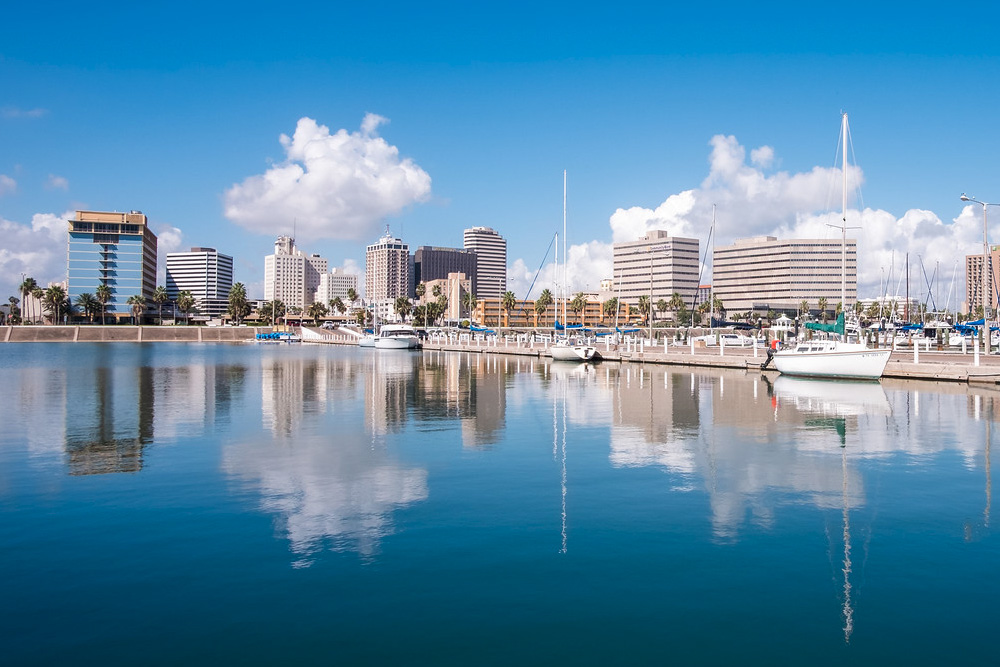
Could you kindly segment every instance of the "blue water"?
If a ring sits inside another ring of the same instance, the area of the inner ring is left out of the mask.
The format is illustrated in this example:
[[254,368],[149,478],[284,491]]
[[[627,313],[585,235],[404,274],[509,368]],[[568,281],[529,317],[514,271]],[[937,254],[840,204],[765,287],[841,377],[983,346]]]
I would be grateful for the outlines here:
[[0,346],[0,395],[5,415],[0,434],[0,648],[3,664],[668,664],[996,664],[995,628],[1000,546],[993,525],[989,452],[995,426],[996,387],[900,382],[836,383],[637,365],[572,366],[490,355],[375,351],[332,347],[168,344],[10,344]]

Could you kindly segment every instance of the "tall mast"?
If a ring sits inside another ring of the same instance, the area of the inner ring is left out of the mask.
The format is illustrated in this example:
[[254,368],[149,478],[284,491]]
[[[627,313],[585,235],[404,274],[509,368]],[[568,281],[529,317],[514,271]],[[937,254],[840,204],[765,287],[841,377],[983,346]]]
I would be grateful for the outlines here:
[[846,235],[847,223],[846,219],[847,197],[847,153],[848,131],[848,116],[845,111],[842,115],[842,131],[843,137],[842,172],[843,183],[842,194],[842,223],[841,227],[842,235],[842,270],[841,303],[842,312],[846,312]]
[[714,305],[714,230],[716,222],[716,204],[713,203],[713,215],[712,226],[710,231],[711,247],[713,263],[713,272],[711,276],[710,293],[710,297],[709,301],[710,307],[710,334],[713,333]]
[[[564,291],[563,300],[563,323],[565,328],[567,323],[566,316],[566,299],[568,295],[568,257],[566,253],[566,237],[567,215],[567,173],[564,169],[563,215],[563,287]],[[557,297],[557,315],[558,313],[558,295]]]

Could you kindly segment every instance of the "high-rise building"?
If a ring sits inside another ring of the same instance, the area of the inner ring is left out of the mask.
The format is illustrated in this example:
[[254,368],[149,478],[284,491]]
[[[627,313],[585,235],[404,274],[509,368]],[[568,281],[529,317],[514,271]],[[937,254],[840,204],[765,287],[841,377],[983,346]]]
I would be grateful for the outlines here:
[[320,276],[328,271],[328,261],[317,254],[307,255],[296,248],[294,238],[287,236],[279,236],[275,242],[273,254],[265,257],[265,281],[264,288],[266,301],[279,300],[288,308],[296,307],[304,310],[314,301],[316,292],[320,284]]
[[714,293],[728,312],[753,312],[763,315],[767,310],[795,312],[805,300],[810,310],[819,310],[820,299],[825,299],[827,311],[833,312],[841,299],[842,275],[846,275],[846,307],[851,307],[857,299],[857,242],[848,238],[846,245],[846,274],[843,274],[843,247],[840,239],[799,239],[779,240],[772,235],[736,240],[732,245],[714,248],[712,280]]
[[497,231],[487,227],[474,227],[464,230],[464,249],[474,251],[477,256],[474,290],[477,297],[500,299],[507,290],[507,242]]
[[340,298],[347,307],[351,306],[348,295],[349,290],[357,291],[358,285],[358,276],[354,274],[349,274],[338,268],[334,268],[330,271],[320,275],[320,284],[316,291],[315,301],[327,305],[335,298]]
[[447,279],[451,273],[463,273],[471,283],[473,294],[477,288],[476,273],[478,256],[474,251],[465,249],[421,246],[414,252],[414,287],[421,282],[425,283],[436,280]]
[[[974,314],[983,304],[982,296],[984,289],[983,253],[966,255],[966,305],[965,310],[967,314]],[[999,306],[997,280],[994,267],[1000,265],[1000,245],[991,245],[988,257],[989,263],[986,278],[986,292],[989,296],[991,316],[995,315]]]
[[233,283],[233,257],[217,252],[214,248],[193,247],[187,252],[168,253],[166,257],[166,289],[170,300],[176,300],[180,291],[188,291],[195,299],[197,312],[210,317],[219,317],[228,311],[228,295]]
[[411,260],[407,244],[403,243],[401,239],[395,238],[388,231],[375,243],[366,247],[366,297],[375,309],[375,316],[381,321],[396,319],[395,301],[399,296],[409,297],[411,293]]
[[68,220],[68,297],[73,303],[80,294],[89,293],[97,297],[99,287],[106,286],[111,290],[111,300],[106,304],[105,312],[116,317],[131,317],[132,311],[127,301],[130,297],[138,295],[150,300],[156,287],[157,251],[157,237],[147,226],[147,217],[140,211],[133,210],[127,213],[87,211],[76,211],[75,218]]
[[635,306],[641,296],[651,297],[651,303],[655,304],[661,299],[668,301],[676,291],[689,304],[694,298],[698,289],[699,239],[672,237],[665,231],[655,229],[636,241],[613,243],[613,258],[614,283],[621,302]]

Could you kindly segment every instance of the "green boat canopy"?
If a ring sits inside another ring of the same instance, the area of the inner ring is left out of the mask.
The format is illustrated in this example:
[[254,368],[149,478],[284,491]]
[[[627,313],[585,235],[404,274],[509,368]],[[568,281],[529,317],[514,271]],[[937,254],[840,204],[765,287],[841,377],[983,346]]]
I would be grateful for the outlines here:
[[806,323],[805,327],[810,330],[819,331],[838,334],[842,336],[845,334],[845,315],[841,311],[835,323],[831,324],[813,323]]

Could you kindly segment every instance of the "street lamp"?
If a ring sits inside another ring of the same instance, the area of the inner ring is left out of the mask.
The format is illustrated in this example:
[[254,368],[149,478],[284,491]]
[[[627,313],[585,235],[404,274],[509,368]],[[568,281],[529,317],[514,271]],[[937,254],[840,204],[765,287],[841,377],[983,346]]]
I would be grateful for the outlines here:
[[983,202],[962,193],[960,200],[964,202],[969,202],[980,204],[983,209],[983,239],[984,243],[983,260],[982,293],[984,324],[984,331],[987,331],[986,327],[986,323],[989,319],[990,308],[992,301],[992,294],[989,288],[989,248],[987,236],[987,207],[1000,205],[996,203]]

